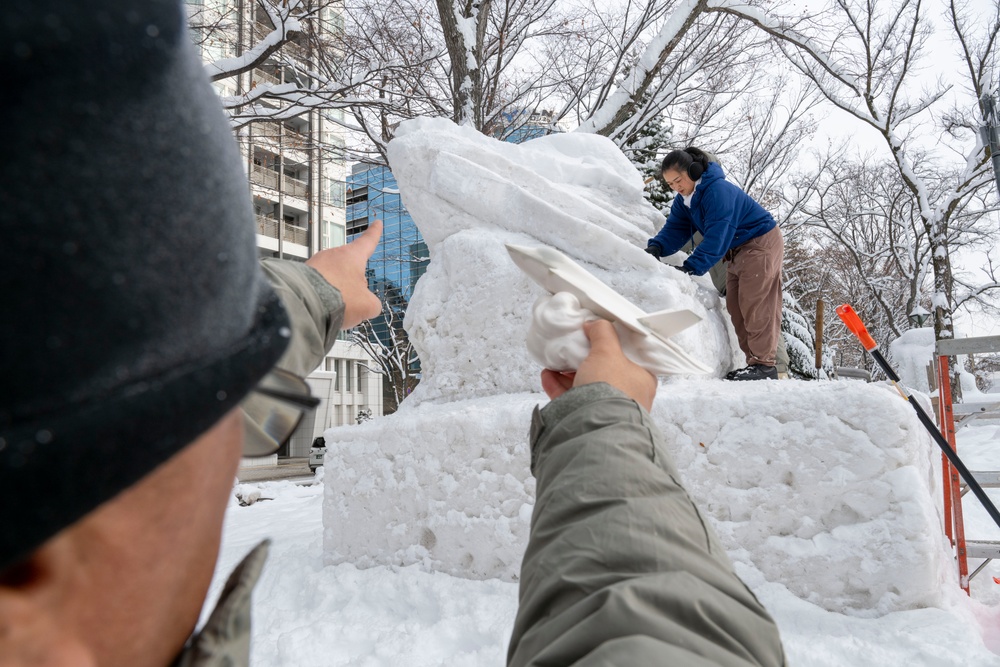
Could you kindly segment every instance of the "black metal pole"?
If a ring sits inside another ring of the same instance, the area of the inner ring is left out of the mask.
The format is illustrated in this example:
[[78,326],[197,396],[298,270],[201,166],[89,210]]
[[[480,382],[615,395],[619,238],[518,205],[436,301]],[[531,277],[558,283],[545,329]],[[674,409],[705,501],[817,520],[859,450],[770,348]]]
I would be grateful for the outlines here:
[[917,414],[919,419],[926,429],[977,498],[982,504],[998,527],[1000,527],[1000,512],[948,442],[940,432],[934,423],[924,410],[911,394],[900,389],[900,379],[877,348],[869,351],[877,363],[901,392]]
[[998,139],[996,105],[992,94],[987,93],[982,96],[981,101],[985,125],[981,129],[984,145],[989,148],[991,160],[994,172],[994,181],[1000,194],[1000,137]]

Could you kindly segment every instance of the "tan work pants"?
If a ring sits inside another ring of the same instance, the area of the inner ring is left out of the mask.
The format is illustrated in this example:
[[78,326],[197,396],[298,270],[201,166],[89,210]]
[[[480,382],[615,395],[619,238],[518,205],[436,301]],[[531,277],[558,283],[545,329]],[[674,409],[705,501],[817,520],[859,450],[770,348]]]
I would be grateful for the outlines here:
[[782,307],[781,272],[783,257],[783,238],[780,230],[777,226],[770,231],[750,240],[732,251],[733,257],[728,267],[726,285],[726,303],[742,350],[748,365],[758,364],[775,366],[775,352],[780,334],[781,313]]

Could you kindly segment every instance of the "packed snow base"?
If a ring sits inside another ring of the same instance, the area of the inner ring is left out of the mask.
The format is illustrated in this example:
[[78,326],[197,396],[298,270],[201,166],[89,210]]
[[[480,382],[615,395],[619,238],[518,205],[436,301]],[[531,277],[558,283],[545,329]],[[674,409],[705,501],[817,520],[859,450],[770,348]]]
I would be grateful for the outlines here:
[[[212,607],[228,574],[251,547],[265,537],[273,540],[271,555],[253,597],[251,664],[255,667],[376,667],[423,666],[502,667],[517,605],[517,584],[492,579],[477,581],[424,570],[418,565],[405,567],[377,566],[361,570],[352,564],[326,565],[321,547],[322,469],[309,487],[285,481],[243,485],[245,496],[259,496],[262,500],[242,508],[234,497],[227,515],[222,550],[206,611]],[[987,649],[980,634],[1000,650],[1000,614],[958,595],[946,595],[945,606],[894,612],[873,619],[827,611],[792,594],[784,585],[767,581],[759,571],[742,563],[736,553],[736,569],[777,621],[790,665],[814,667],[857,667],[861,665],[906,665],[916,667],[997,667],[1000,659]],[[958,446],[967,452],[970,466],[978,462],[973,453],[986,452],[985,442],[1000,436],[1000,425],[963,429]],[[1000,565],[994,565],[972,587],[974,599],[992,595],[993,605],[999,601],[989,576],[1000,576]],[[953,583],[945,583],[945,590],[956,592]]]
[[535,393],[429,404],[356,426],[327,431],[326,469],[328,480],[325,516],[325,546],[330,563],[350,562],[361,567],[383,564],[422,564],[424,568],[475,578],[516,579],[527,538],[534,497],[534,479],[530,476],[527,438],[528,418],[539,397]]
[[[936,511],[933,445],[905,402],[890,388],[853,383],[773,382],[753,385],[691,380],[670,382],[661,388],[652,415],[662,430],[691,495],[712,520],[730,556],[824,609],[870,615],[941,604],[941,589],[954,575]],[[330,562],[350,562],[360,566],[421,564],[424,568],[467,577],[516,580],[527,537],[535,482],[529,472],[526,430],[532,408],[546,397],[531,394],[434,405],[344,430],[354,437],[330,447],[325,465],[328,472],[326,542]]]
[[660,388],[652,415],[667,437],[669,449],[696,504],[709,516],[730,558],[756,570],[769,581],[780,583],[794,594],[825,609],[867,616],[943,603],[940,590],[948,582],[958,587],[936,510],[932,443],[906,402],[889,387],[859,383],[790,381],[751,383],[714,382],[672,382]]

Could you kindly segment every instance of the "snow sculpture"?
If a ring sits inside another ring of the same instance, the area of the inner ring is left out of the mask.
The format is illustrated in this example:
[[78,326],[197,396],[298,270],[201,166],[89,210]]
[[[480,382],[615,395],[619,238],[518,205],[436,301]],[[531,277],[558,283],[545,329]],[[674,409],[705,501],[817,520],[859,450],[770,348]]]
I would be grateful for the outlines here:
[[403,199],[429,246],[431,262],[410,303],[405,323],[422,361],[422,383],[394,415],[327,431],[323,543],[328,563],[419,565],[465,577],[516,580],[527,538],[534,491],[526,436],[532,409],[547,400],[540,390],[539,369],[525,349],[533,302],[544,293],[511,260],[504,244],[556,248],[644,312],[690,309],[701,321],[670,338],[713,372],[707,377],[673,377],[660,388],[653,412],[684,481],[746,581],[758,591],[781,586],[817,607],[869,616],[942,603],[941,592],[955,583],[933,498],[933,446],[906,403],[890,390],[860,383],[796,382],[731,383],[713,379],[741,362],[724,307],[707,279],[691,278],[650,258],[642,248],[663,219],[643,201],[640,176],[608,139],[585,134],[555,135],[517,145],[504,144],[446,121],[423,119],[402,124],[388,151]]
[[543,293],[512,261],[504,245],[547,246],[559,250],[643,311],[690,310],[699,322],[670,339],[717,376],[733,367],[735,343],[724,307],[708,279],[693,279],[653,259],[642,250],[663,219],[643,198],[641,176],[608,138],[585,134],[554,135],[518,145],[503,143],[439,118],[403,122],[388,152],[404,203],[423,234],[432,259],[409,304],[405,325],[422,361],[422,382],[394,416],[327,432],[325,547],[330,562],[350,561],[361,565],[419,562],[430,568],[471,577],[515,579],[526,540],[534,490],[526,439],[531,410],[548,399],[540,392],[539,367],[526,350],[532,303]]

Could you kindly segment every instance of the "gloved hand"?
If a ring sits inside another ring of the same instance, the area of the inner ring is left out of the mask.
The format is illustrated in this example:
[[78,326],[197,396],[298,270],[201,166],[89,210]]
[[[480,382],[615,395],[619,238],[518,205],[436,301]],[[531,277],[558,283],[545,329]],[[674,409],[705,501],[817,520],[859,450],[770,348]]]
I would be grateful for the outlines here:
[[693,270],[683,264],[678,266],[672,266],[683,273],[690,275],[694,274]]
[[659,260],[661,257],[661,251],[659,247],[655,245],[650,245],[645,248],[645,252],[649,254],[655,258]]

